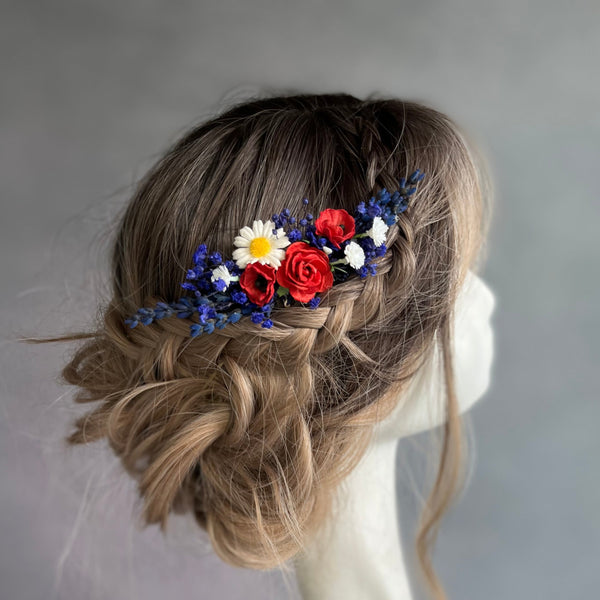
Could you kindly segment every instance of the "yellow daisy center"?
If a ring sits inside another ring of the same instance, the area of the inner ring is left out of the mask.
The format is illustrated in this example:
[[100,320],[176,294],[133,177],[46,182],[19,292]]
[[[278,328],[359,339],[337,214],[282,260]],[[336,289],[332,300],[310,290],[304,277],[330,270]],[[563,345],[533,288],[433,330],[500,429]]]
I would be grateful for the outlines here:
[[249,249],[251,255],[255,258],[260,258],[268,254],[271,250],[271,243],[267,238],[263,237],[256,237],[250,242]]

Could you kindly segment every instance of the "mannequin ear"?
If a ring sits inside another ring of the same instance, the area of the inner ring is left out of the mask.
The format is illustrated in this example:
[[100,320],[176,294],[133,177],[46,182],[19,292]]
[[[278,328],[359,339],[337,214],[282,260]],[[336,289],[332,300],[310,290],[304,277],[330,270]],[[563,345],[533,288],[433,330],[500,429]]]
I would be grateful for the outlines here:
[[[459,411],[463,413],[470,409],[484,394],[489,386],[494,354],[494,340],[491,318],[495,305],[495,298],[493,293],[477,275],[469,270],[456,301],[453,348],[455,382]],[[443,423],[445,391],[443,379],[441,348],[436,342],[427,361],[416,374],[406,390],[405,395],[387,418],[375,426],[374,441],[385,441],[412,435],[438,426]]]

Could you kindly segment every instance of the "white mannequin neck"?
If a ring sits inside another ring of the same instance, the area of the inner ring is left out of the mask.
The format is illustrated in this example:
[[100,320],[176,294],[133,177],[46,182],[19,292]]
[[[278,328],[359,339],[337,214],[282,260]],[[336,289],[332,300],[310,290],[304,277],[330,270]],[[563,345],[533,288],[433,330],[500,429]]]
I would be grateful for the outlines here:
[[395,461],[397,440],[388,440],[370,445],[365,455],[359,464],[340,486],[341,505],[337,509],[327,531],[321,532],[309,550],[295,564],[297,578],[303,598],[324,600],[336,598],[352,599],[357,598],[375,598],[379,600],[411,598],[409,583],[403,564],[402,550],[398,538],[398,523],[395,490]]
[[[387,418],[377,425],[372,442],[358,465],[338,488],[338,501],[329,521],[311,541],[310,545],[293,560],[299,587],[304,600],[357,600],[367,598],[381,600],[411,600],[412,596],[401,547],[395,488],[395,458],[398,439],[438,426],[443,422],[443,402],[441,380],[441,353],[436,345],[427,361],[413,379],[403,399]],[[489,384],[493,353],[493,336],[490,320],[495,301],[492,293],[477,275],[469,273],[457,302],[455,311],[454,366],[456,391],[461,413],[468,410],[485,392]]]

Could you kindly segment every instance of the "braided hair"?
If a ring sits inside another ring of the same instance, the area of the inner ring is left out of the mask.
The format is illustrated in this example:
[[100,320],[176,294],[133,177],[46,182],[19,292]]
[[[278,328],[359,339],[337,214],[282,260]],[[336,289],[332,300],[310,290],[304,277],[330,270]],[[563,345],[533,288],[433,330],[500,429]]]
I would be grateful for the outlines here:
[[[417,541],[420,559],[433,588],[443,596],[426,553],[441,514],[455,488],[459,451],[459,421],[451,371],[450,326],[453,303],[466,272],[476,260],[483,236],[482,195],[475,162],[458,128],[446,115],[418,103],[391,98],[362,100],[346,94],[301,94],[255,99],[241,103],[190,130],[167,151],[140,182],[120,221],[112,252],[112,295],[92,332],[52,339],[83,341],[62,371],[64,381],[77,387],[76,402],[99,403],[78,420],[69,440],[73,445],[106,438],[128,471],[138,480],[145,522],[165,524],[171,511],[190,510],[207,533],[219,557],[233,565],[257,569],[273,568],[298,553],[331,511],[335,488],[360,460],[369,443],[372,426],[391,412],[438,336],[443,344],[448,395],[446,436],[437,479]],[[352,277],[328,290],[315,310],[293,306],[274,312],[272,329],[259,328],[245,319],[208,335],[190,338],[187,322],[166,318],[149,326],[129,329],[122,322],[138,306],[179,295],[181,278],[199,239],[228,256],[236,229],[258,216],[276,213],[284,206],[297,211],[306,196],[317,213],[326,207],[351,210],[363,199],[407,175],[417,166],[428,174],[415,201],[388,231],[387,250],[374,277]]]

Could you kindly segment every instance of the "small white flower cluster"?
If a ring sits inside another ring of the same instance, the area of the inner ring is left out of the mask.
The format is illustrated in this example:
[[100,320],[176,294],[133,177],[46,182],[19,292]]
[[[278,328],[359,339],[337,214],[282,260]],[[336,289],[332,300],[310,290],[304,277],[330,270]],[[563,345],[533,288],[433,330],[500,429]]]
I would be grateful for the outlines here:
[[239,280],[239,276],[235,276],[231,274],[225,265],[220,265],[212,270],[211,281],[215,281],[219,279],[223,280],[226,288],[228,287],[231,282]]
[[387,232],[389,228],[387,224],[383,220],[381,217],[377,216],[373,219],[372,227],[366,233],[374,240],[374,244],[378,247],[385,243],[386,239]]
[[[365,256],[363,248],[357,243],[353,241],[351,241],[345,246],[344,251],[346,263],[355,269],[359,269],[365,264]],[[386,242],[386,235],[389,228],[388,226],[381,217],[376,216],[373,220],[372,227],[365,233],[373,239],[375,246],[379,247]]]
[[355,269],[358,269],[364,265],[365,259],[365,255],[362,247],[357,243],[351,240],[344,248],[345,259],[348,264]]

